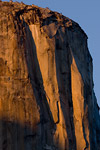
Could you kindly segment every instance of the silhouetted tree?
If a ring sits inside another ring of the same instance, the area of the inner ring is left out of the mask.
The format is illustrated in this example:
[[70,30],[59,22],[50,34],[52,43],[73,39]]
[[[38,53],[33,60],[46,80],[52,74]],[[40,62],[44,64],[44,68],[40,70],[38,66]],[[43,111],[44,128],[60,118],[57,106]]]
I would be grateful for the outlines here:
[[21,3],[22,4],[24,4],[22,0]]

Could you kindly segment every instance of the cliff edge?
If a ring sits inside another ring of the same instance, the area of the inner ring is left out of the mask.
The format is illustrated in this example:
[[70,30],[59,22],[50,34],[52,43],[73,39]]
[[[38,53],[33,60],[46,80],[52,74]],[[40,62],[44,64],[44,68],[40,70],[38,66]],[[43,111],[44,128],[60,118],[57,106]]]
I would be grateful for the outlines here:
[[93,88],[93,72],[92,59],[87,46],[87,36],[78,24],[70,19],[56,12],[51,11],[51,10],[38,7],[34,5],[31,6],[16,2],[0,2],[0,150],[100,150],[100,122],[99,109]]

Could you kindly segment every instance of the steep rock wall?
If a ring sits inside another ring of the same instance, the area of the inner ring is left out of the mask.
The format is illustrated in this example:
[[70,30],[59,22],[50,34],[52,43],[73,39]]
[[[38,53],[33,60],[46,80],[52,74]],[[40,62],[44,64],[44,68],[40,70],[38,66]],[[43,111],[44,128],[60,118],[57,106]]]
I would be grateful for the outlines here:
[[56,12],[53,12],[48,9],[44,9],[33,5],[29,6],[22,4],[9,2],[0,2],[0,92],[1,90],[0,99],[0,150],[52,150],[100,150],[100,119],[97,102],[93,89],[92,59],[87,46],[87,36],[77,23],[66,17]]

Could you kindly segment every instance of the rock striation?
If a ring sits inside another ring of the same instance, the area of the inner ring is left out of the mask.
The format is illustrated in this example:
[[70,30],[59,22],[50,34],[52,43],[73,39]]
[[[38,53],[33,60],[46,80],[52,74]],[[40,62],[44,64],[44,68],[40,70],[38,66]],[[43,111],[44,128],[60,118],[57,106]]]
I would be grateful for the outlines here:
[[87,46],[87,36],[78,24],[70,19],[56,12],[35,6],[36,5],[29,6],[22,3],[14,2],[0,2],[0,150],[100,150],[100,122],[99,109],[93,87],[93,72],[92,59]]

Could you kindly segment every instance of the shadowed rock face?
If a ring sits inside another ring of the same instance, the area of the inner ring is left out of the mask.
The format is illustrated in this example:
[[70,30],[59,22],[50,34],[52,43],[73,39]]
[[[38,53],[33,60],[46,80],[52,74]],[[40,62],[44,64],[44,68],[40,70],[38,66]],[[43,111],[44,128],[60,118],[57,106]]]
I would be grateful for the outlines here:
[[22,3],[4,2],[0,2],[0,150],[100,150],[100,122],[99,109],[93,89],[92,59],[87,46],[87,36],[77,23],[66,17],[56,12],[53,12],[48,9],[40,8],[34,5],[29,6]]

